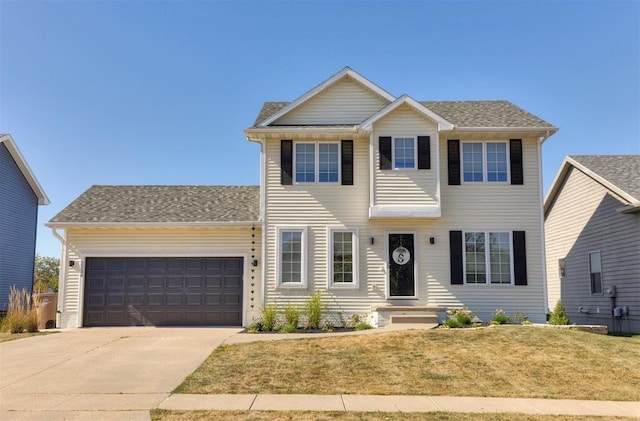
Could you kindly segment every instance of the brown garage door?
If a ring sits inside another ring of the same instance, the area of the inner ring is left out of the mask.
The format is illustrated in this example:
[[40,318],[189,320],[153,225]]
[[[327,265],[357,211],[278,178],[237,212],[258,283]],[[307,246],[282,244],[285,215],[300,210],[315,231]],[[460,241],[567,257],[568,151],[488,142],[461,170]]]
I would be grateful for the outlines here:
[[242,324],[242,289],[243,259],[239,257],[211,258],[158,258],[154,257],[132,258],[95,258],[86,258],[84,302],[84,326],[179,325],[207,325],[238,326]]

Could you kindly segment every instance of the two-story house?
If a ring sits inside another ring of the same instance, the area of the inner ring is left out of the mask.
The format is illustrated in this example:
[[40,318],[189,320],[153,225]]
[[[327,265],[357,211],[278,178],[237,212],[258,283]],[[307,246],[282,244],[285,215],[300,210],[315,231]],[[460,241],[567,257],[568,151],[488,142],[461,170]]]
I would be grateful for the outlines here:
[[[396,97],[347,67],[292,102],[266,102],[254,125],[244,131],[248,139],[261,145],[260,187],[199,187],[200,191],[189,193],[196,187],[138,186],[95,186],[50,221],[50,225],[62,240],[68,260],[60,309],[64,326],[119,324],[249,324],[264,304],[303,304],[314,290],[320,290],[329,312],[367,315],[379,326],[409,316],[466,306],[488,320],[497,308],[526,313],[532,321],[544,322],[547,309],[544,265],[541,169],[541,145],[557,128],[506,101],[420,102],[407,95]],[[224,292],[225,279],[234,279],[235,294]],[[227,299],[234,303],[230,311],[217,311]]]

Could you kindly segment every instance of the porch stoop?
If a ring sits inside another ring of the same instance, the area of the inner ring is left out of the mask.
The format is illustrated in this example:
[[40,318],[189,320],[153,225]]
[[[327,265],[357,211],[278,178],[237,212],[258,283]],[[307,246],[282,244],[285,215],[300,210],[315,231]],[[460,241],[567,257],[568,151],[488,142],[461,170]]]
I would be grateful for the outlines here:
[[372,306],[371,312],[377,316],[377,323],[378,327],[383,327],[389,324],[438,324],[440,320],[445,320],[447,308],[437,307],[411,306],[407,305],[386,305],[384,306]]

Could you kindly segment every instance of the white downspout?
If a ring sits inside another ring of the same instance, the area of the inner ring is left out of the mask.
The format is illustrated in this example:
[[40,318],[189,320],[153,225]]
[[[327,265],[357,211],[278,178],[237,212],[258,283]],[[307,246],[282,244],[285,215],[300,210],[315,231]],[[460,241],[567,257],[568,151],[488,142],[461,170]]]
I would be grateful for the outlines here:
[[545,229],[544,223],[543,182],[542,159],[542,145],[547,140],[550,135],[549,130],[539,139],[538,146],[538,157],[539,179],[539,212],[541,232],[541,255],[543,294],[543,303],[545,316],[549,312],[547,282],[546,248]]
[[[62,313],[64,309],[65,291],[67,268],[67,243],[66,238],[62,237],[57,231],[55,227],[51,227],[52,233],[61,243],[60,271],[59,275],[58,296],[56,312],[56,328],[60,328],[61,318]],[[66,237],[66,230],[64,236]]]

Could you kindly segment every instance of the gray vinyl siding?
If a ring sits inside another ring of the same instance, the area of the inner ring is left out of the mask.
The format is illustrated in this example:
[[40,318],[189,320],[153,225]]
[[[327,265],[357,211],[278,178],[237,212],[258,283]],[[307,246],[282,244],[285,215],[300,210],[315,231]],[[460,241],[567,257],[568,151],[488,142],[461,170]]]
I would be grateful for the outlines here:
[[5,145],[0,143],[0,311],[6,311],[10,288],[13,284],[19,289],[25,288],[30,292],[32,288],[37,220],[38,199]]
[[[622,214],[615,210],[627,204],[606,188],[573,166],[569,171],[546,217],[545,226],[547,269],[549,284],[549,305],[552,309],[560,297],[572,323],[607,325],[610,330],[629,330],[640,333],[640,214]],[[611,315],[612,300],[604,294],[591,294],[588,254],[600,250],[602,263],[602,281],[603,291],[612,286],[617,286],[616,306],[630,306],[629,318],[615,325]],[[558,272],[558,262],[559,258],[565,258],[565,276],[561,281]],[[577,311],[580,306],[589,313]]]

